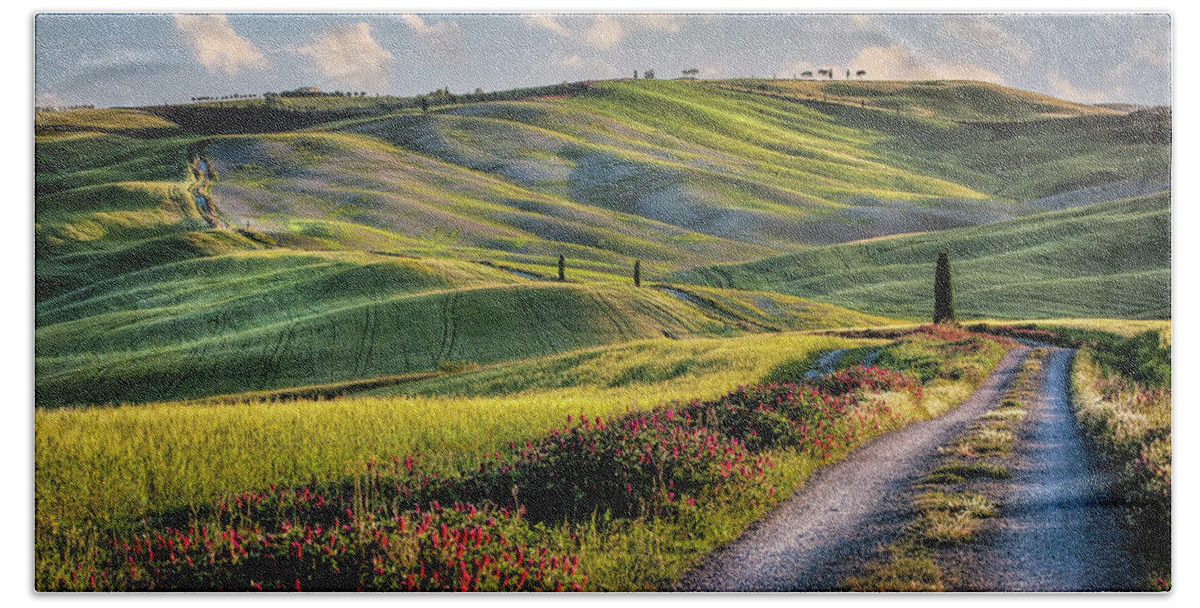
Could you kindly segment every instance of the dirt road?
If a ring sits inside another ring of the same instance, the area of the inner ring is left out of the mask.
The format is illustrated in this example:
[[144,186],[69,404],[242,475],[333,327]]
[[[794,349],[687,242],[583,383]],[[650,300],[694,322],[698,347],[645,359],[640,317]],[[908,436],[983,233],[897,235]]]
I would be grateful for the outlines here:
[[1053,347],[1045,361],[1038,396],[1029,403],[1027,429],[1019,441],[1018,459],[1009,467],[1013,474],[994,536],[972,547],[966,563],[979,565],[962,576],[966,589],[1005,591],[1110,591],[1138,589],[1148,579],[1141,559],[1131,551],[1121,523],[1121,507],[1117,501],[1109,499],[1105,476],[1074,417],[1070,394],[1070,366],[1074,351]]
[[816,472],[803,487],[729,545],[714,553],[704,564],[686,574],[676,589],[686,591],[811,591],[835,589],[852,565],[868,558],[876,546],[895,532],[896,521],[906,513],[906,490],[927,468],[938,447],[963,432],[971,421],[998,402],[1029,351],[1028,347],[1011,350],[976,392],[958,408],[936,419],[912,424],[902,430],[878,437],[854,451],[847,459]]

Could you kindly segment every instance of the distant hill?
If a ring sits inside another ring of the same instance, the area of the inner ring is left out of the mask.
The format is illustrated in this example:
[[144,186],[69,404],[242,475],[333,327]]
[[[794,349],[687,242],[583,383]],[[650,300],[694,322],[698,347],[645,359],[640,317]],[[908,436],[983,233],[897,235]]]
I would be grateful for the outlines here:
[[36,141],[49,141],[57,139],[66,139],[110,133],[114,133],[142,137],[163,136],[179,130],[179,126],[152,113],[134,109],[106,108],[100,109],[83,108],[68,110],[47,110],[35,112],[35,133]]
[[1115,109],[1071,102],[1036,93],[1014,89],[987,82],[955,80],[906,81],[840,80],[769,80],[737,79],[716,82],[716,85],[750,93],[773,94],[785,99],[807,102],[821,102],[889,110],[902,114],[944,122],[1014,121],[1115,114]]
[[1111,110],[1125,114],[1131,113],[1137,111],[1149,109],[1153,106],[1123,103],[1102,103],[1098,104],[1092,104],[1097,107]]
[[[424,112],[409,99],[304,98],[266,109],[263,99],[140,109],[35,112],[35,390],[39,405],[165,399],[341,382],[512,360],[651,337],[690,337],[886,323],[885,317],[924,318],[927,265],[939,247],[950,247],[960,278],[960,313],[983,316],[1169,316],[1169,193],[1110,203],[1170,187],[1170,109],[1117,112],[980,83],[807,82],[743,79],[716,81],[608,81],[439,99]],[[568,282],[538,280],[555,274],[558,255],[566,256]],[[634,260],[642,260],[643,287],[633,288],[629,277]]]
[[[575,95],[443,106],[426,113],[415,110],[338,122],[295,140],[276,136],[213,142],[207,152],[222,176],[213,190],[232,219],[287,232],[279,218],[300,216],[313,221],[346,221],[398,232],[413,239],[494,250],[532,262],[559,249],[602,263],[617,256],[647,257],[672,265],[691,265],[717,259],[738,259],[901,232],[936,230],[982,224],[1038,211],[1019,203],[1076,189],[1169,172],[1169,124],[1143,124],[1115,112],[982,83],[731,81],[636,81],[595,83]],[[320,170],[299,180],[272,170],[299,164]],[[433,235],[424,224],[435,219],[453,228]],[[389,169],[366,175],[383,158]]]
[[956,310],[961,317],[1025,319],[1061,316],[1090,317],[1171,318],[1171,232],[1170,195],[1161,194],[1046,213],[978,227],[836,245],[742,264],[709,266],[678,273],[672,277],[676,281],[729,288],[772,291],[806,297],[877,314],[920,319],[931,315],[933,269],[939,250],[949,251],[953,268]]

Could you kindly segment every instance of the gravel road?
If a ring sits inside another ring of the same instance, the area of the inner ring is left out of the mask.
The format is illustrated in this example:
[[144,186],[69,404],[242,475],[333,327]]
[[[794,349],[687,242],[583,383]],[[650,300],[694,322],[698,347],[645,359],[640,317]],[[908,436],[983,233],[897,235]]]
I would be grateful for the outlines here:
[[878,544],[887,541],[906,512],[906,491],[920,474],[924,473],[939,447],[963,432],[971,421],[998,402],[1030,350],[1026,347],[1011,350],[976,392],[958,408],[935,419],[911,424],[904,429],[872,439],[841,461],[817,471],[804,486],[730,544],[712,554],[705,563],[686,574],[675,589],[685,591],[815,591],[835,589],[848,570],[848,566],[866,560]]
[[989,542],[981,543],[967,562],[979,565],[976,570],[962,576],[967,589],[1001,591],[1113,591],[1138,589],[1145,580],[1145,564],[1128,549],[1129,543],[1123,532],[1120,503],[1108,497],[1105,476],[1074,417],[1070,394],[1070,365],[1075,351],[1053,347],[1043,365],[1041,390],[1028,406],[1027,428],[1020,440],[1019,456],[1009,467],[1013,474],[1005,506],[996,522],[998,529]]

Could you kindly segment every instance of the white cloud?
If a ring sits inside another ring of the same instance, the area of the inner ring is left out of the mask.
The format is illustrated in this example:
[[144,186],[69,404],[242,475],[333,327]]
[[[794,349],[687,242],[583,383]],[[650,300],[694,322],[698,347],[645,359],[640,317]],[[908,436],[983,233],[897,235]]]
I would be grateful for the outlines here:
[[35,105],[39,107],[55,108],[68,106],[69,104],[58,95],[53,93],[44,92],[36,93],[35,101]]
[[865,69],[869,78],[884,80],[933,80],[937,79],[960,80],[979,80],[1002,84],[1007,83],[1003,76],[993,71],[970,63],[920,56],[908,48],[898,45],[876,46],[864,48],[850,64],[851,70]]
[[1171,65],[1171,56],[1170,39],[1165,37],[1147,37],[1136,39],[1133,43],[1132,48],[1134,55],[1134,60],[1147,63],[1156,67],[1165,68]]
[[957,41],[981,48],[1000,51],[1027,62],[1033,57],[1033,47],[1019,36],[1008,31],[986,17],[950,16],[941,22],[941,27],[944,33]]
[[598,15],[583,33],[583,40],[590,45],[603,49],[609,49],[615,46],[625,34],[624,26],[618,21],[607,15]]
[[229,24],[225,15],[200,14],[179,14],[175,16],[176,27],[184,34],[197,60],[210,72],[221,71],[231,76],[246,68],[261,68],[266,66],[266,61],[257,47],[251,42],[237,34]]
[[415,14],[405,14],[400,17],[411,29],[421,36],[436,37],[447,34],[452,34],[461,32],[461,28],[457,22],[446,20],[431,24],[424,21],[422,17]]
[[566,20],[572,27],[568,26],[555,15],[533,14],[524,17],[524,21],[533,26],[550,30],[562,36],[577,39],[593,47],[606,50],[615,47],[629,34],[638,30],[665,33],[679,32],[681,24],[678,16],[671,14],[602,14],[593,16],[589,19],[570,17]]
[[873,15],[860,13],[850,14],[849,16],[851,24],[861,28],[870,27],[875,25],[876,21]]
[[573,77],[580,78],[599,78],[614,77],[619,75],[621,71],[603,59],[586,55],[571,55],[558,60],[557,64]]
[[1107,90],[1077,87],[1058,71],[1054,70],[1046,73],[1046,80],[1055,96],[1065,100],[1088,104],[1110,102],[1120,100],[1124,98],[1121,90]]
[[433,61],[439,64],[447,66],[458,65],[464,61],[463,38],[462,28],[457,22],[450,20],[443,20],[432,23],[426,22],[421,16],[414,14],[406,14],[401,16],[402,21],[416,33],[431,53]]
[[380,91],[387,89],[389,71],[393,56],[372,37],[369,25],[363,21],[355,24],[334,27],[326,30],[320,38],[309,45],[298,49],[300,54],[306,56],[321,73],[343,86]]
[[523,17],[524,21],[529,24],[535,26],[550,30],[560,35],[567,36],[571,35],[570,30],[560,23],[554,15],[542,14],[530,14]]
[[679,31],[680,25],[677,15],[658,13],[660,14],[640,14],[632,15],[632,21],[635,26],[654,31],[674,33]]

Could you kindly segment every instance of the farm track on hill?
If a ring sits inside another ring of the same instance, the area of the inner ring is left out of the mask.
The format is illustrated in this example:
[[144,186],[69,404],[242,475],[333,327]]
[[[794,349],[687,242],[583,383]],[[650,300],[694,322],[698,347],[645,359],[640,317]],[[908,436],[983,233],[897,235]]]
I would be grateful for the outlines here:
[[729,545],[713,553],[705,563],[687,573],[675,588],[682,591],[835,591],[852,565],[866,560],[878,544],[887,541],[906,511],[905,490],[924,471],[940,446],[964,431],[972,420],[999,402],[1031,349],[1022,347],[1010,351],[974,394],[957,408],[935,419],[911,424],[904,429],[875,438],[837,463],[819,470],[795,493]]

